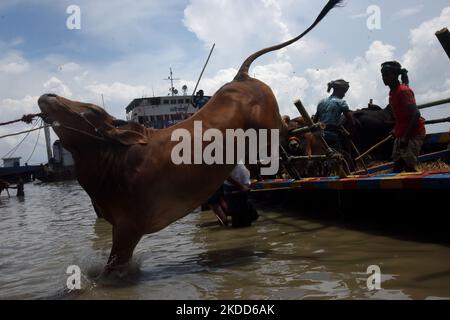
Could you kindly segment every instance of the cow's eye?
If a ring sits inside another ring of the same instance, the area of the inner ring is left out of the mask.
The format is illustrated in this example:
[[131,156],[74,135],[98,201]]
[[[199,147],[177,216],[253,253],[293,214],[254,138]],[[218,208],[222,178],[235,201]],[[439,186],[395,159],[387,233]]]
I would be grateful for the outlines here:
[[84,117],[89,116],[87,115],[91,114],[93,113],[89,111],[91,110],[87,110],[80,113],[80,115]]

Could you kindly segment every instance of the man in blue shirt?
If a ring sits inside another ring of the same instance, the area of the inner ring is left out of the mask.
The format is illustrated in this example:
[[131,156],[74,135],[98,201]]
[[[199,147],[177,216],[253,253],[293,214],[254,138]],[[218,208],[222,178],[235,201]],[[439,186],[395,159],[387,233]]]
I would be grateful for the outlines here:
[[193,104],[196,109],[199,109],[203,107],[209,100],[209,98],[205,97],[204,96],[204,92],[203,90],[199,90],[193,100]]
[[343,113],[350,123],[350,127],[354,127],[354,120],[347,103],[343,99],[349,88],[349,83],[343,79],[339,79],[328,83],[328,88],[327,92],[330,92],[333,88],[333,92],[331,96],[319,102],[319,103],[315,117],[315,122],[321,122],[325,124],[324,137],[330,147],[336,149],[337,151],[341,151],[342,147],[338,132],[341,116]]

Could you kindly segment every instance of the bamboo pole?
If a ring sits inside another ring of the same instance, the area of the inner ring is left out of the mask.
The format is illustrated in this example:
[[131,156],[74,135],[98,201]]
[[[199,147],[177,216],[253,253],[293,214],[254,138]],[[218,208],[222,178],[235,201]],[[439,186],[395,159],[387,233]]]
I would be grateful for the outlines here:
[[[314,124],[313,120],[312,119],[309,115],[302,103],[301,100],[298,100],[294,102],[294,104],[304,120],[307,126],[313,126]],[[319,140],[321,143],[328,151],[331,150],[331,149],[325,140],[323,136],[319,135],[317,136],[319,139]]]
[[291,130],[289,133],[290,134],[300,134],[317,131],[317,130],[324,129],[325,127],[325,125],[321,123],[316,123],[311,126],[307,126]]
[[438,39],[440,42],[444,50],[450,59],[450,33],[448,29],[447,28],[443,28],[443,29],[436,32],[435,34]]
[[[315,125],[312,119],[309,115],[302,103],[300,99],[299,99],[294,102],[294,104],[301,115],[305,121],[306,125],[311,126]],[[327,152],[327,156],[330,155],[334,155],[337,153],[332,149],[330,147],[322,135],[316,135],[322,145],[326,148]],[[342,164],[343,162],[344,161],[340,161],[341,165],[337,164],[335,169],[337,169],[338,175],[342,178],[346,178],[347,174],[344,169]],[[342,155],[338,155],[341,157],[342,159]]]
[[361,155],[354,160],[357,161],[364,157],[365,156],[369,154],[374,150],[382,145],[394,137],[391,135],[390,135],[384,139],[369,149]]
[[313,155],[309,156],[291,156],[287,158],[292,161],[299,160],[327,160],[329,157],[325,155]]
[[425,121],[425,124],[437,124],[441,123],[450,122],[450,117],[445,118],[439,119]]
[[197,89],[204,72],[209,61],[213,51],[215,47],[215,43],[214,43],[210,51],[206,61],[201,72],[195,87],[193,92],[192,95],[193,97],[195,94]]
[[450,103],[450,98],[446,98],[448,99],[439,100],[423,104],[417,106],[419,110],[420,109],[424,109],[432,107],[441,105]]
[[[351,144],[352,147],[356,153],[356,154],[358,157],[362,155],[361,154],[359,150],[354,143],[350,136],[351,136],[349,132],[345,129],[345,127],[341,125],[341,129],[349,140]],[[368,174],[368,169],[363,158],[360,159],[360,160],[363,166],[363,167],[366,171]],[[373,101],[373,100],[371,98],[370,103],[371,105]]]

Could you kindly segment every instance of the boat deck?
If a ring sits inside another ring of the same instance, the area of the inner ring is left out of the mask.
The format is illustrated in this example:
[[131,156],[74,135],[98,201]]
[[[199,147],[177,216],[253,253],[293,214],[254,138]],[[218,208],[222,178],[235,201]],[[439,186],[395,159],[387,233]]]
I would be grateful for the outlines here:
[[288,189],[327,190],[361,190],[374,189],[378,190],[395,189],[411,189],[415,190],[420,189],[450,189],[450,171],[429,171],[427,172],[392,174],[384,174],[372,176],[364,175],[357,175],[342,179],[338,177],[305,178],[300,180],[288,179],[268,180],[252,183],[252,191],[264,191]]

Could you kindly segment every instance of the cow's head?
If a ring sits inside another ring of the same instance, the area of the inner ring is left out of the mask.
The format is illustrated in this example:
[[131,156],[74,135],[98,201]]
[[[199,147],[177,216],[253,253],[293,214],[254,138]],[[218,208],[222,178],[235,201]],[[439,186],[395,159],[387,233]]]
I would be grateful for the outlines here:
[[42,112],[44,120],[51,125],[65,147],[72,151],[79,149],[82,146],[91,146],[99,143],[108,144],[130,145],[147,143],[147,138],[144,133],[144,129],[133,126],[124,125],[124,121],[116,119],[107,113],[104,109],[92,104],[74,101],[52,94],[44,94],[38,99],[38,104]]
[[288,140],[288,146],[291,153],[295,155],[303,155],[304,153],[304,144],[299,138],[295,136],[291,136]]

